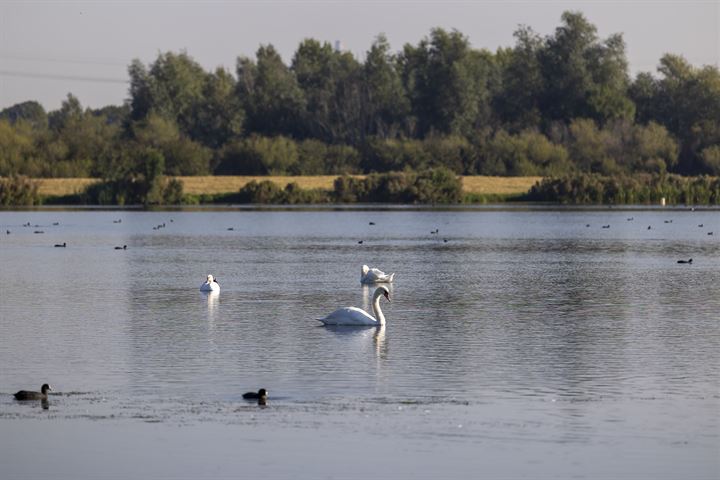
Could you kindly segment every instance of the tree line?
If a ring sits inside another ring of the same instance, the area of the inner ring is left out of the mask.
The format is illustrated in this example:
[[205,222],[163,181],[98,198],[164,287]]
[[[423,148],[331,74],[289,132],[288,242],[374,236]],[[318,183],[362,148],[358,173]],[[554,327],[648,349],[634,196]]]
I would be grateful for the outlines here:
[[[272,45],[261,45],[254,58],[238,57],[235,72],[224,70],[206,71],[187,53],[162,52],[149,66],[135,59],[129,67],[129,97],[124,104],[97,109],[83,108],[79,100],[70,93],[58,110],[47,112],[35,100],[21,103],[0,111],[0,176],[25,175],[32,177],[101,177],[122,190],[137,183],[137,178],[153,179],[168,175],[241,174],[342,174],[424,170],[443,167],[457,174],[560,176],[568,173],[614,175],[641,173],[697,175],[720,175],[720,73],[715,66],[693,67],[682,57],[666,53],[660,60],[656,73],[641,73],[630,79],[622,34],[599,39],[596,28],[579,12],[565,12],[553,34],[541,36],[525,25],[516,30],[514,46],[491,51],[473,48],[463,33],[436,28],[416,44],[393,53],[384,35],[377,36],[362,60],[314,39],[303,40],[287,65]],[[168,188],[168,195],[178,195],[174,187],[154,180],[141,189],[144,196]]]

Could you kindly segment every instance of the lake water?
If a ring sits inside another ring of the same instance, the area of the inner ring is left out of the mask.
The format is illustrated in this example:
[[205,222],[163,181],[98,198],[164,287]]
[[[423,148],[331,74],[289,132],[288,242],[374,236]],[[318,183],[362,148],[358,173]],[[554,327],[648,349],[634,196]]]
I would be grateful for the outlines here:
[[[720,211],[699,209],[596,209],[490,208],[439,210],[357,208],[344,210],[63,211],[57,210],[0,211],[0,478],[244,478],[362,478],[720,478]],[[373,289],[358,282],[362,263],[396,273],[390,303],[382,301],[386,328],[326,328],[314,320],[341,306],[369,308]],[[54,387],[47,410],[38,402],[17,403],[10,394],[20,389],[38,389],[45,381]],[[266,407],[242,400],[242,392],[267,387],[271,397]],[[197,291],[209,272],[219,279],[221,294],[208,296]]]

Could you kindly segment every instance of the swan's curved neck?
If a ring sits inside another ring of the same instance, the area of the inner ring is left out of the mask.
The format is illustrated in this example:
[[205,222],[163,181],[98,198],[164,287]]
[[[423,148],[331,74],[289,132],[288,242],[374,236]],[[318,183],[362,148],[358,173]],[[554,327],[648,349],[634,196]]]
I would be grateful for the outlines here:
[[382,296],[382,292],[377,292],[374,296],[372,306],[375,317],[379,325],[385,325],[386,321],[380,306],[380,299]]

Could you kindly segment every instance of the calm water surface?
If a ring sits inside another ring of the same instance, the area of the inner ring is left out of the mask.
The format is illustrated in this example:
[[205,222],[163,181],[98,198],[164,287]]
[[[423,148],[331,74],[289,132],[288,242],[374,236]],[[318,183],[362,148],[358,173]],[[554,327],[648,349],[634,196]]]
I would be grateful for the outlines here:
[[[445,211],[393,210],[306,211],[254,210],[145,212],[127,211],[0,211],[0,478],[97,478],[98,472],[114,478],[233,478],[250,475],[301,478],[353,478],[377,475],[398,478],[480,478],[720,478],[720,212],[711,210],[595,210],[491,209]],[[383,329],[321,327],[316,319],[343,305],[369,308],[373,289],[359,285],[362,263],[397,273],[390,302],[381,303],[389,324]],[[12,391],[38,388],[46,381],[55,387],[46,411],[39,404],[14,402]],[[267,387],[272,398],[265,409],[241,399],[242,392]],[[200,294],[198,287],[211,272],[223,287],[219,295]],[[692,265],[676,264],[691,257]]]

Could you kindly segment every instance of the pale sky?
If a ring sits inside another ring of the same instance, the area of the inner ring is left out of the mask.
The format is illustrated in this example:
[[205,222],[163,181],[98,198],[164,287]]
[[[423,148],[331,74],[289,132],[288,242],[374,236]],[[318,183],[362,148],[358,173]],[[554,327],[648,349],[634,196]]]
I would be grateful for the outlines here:
[[659,60],[665,52],[682,55],[695,66],[718,65],[720,61],[720,0],[585,0],[563,1],[535,0],[513,1],[486,0],[442,1],[435,0],[335,1],[284,0],[270,1],[231,0],[202,2],[197,0],[116,0],[78,1],[56,0],[0,0],[0,109],[28,100],[37,100],[48,110],[57,109],[68,93],[73,93],[85,107],[98,108],[107,105],[119,105],[128,98],[127,67],[135,57],[149,65],[163,51],[185,51],[207,70],[222,66],[234,73],[237,56],[253,56],[260,44],[273,44],[288,64],[299,43],[306,37],[333,43],[338,40],[361,60],[379,32],[386,34],[393,51],[400,51],[405,43],[416,44],[435,27],[458,30],[468,37],[473,47],[491,49],[514,46],[513,33],[520,24],[528,25],[543,36],[552,34],[565,10],[581,11],[596,28],[601,39],[615,33],[622,33],[626,43],[631,75],[643,71],[655,72]]

